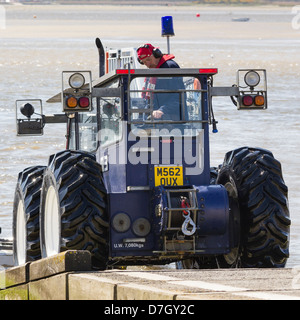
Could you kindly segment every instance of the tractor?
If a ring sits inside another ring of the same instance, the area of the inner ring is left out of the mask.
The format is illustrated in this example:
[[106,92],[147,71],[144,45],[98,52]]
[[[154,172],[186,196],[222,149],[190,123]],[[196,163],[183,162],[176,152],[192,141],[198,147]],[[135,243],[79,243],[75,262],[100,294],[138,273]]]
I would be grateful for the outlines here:
[[[66,149],[49,156],[48,166],[32,166],[19,173],[13,205],[13,236],[14,258],[16,265],[52,256],[66,250],[88,250],[91,254],[93,268],[101,270],[116,267],[134,265],[158,265],[175,263],[177,268],[284,267],[289,255],[289,233],[290,223],[287,194],[288,190],[283,178],[280,162],[275,159],[271,151],[255,147],[239,147],[226,153],[222,164],[214,167],[210,165],[209,133],[217,131],[217,122],[214,117],[212,100],[214,96],[228,96],[239,110],[267,110],[267,88],[266,69],[238,69],[236,84],[226,87],[213,86],[213,79],[219,69],[211,68],[146,69],[139,66],[135,49],[129,48],[105,51],[101,42],[97,37],[96,42],[99,53],[99,77],[93,81],[91,71],[79,70],[62,72],[62,90],[46,102],[61,103],[62,113],[49,116],[43,115],[41,99],[16,100],[17,135],[42,135],[44,126],[53,123],[63,123],[66,127]],[[173,111],[158,120],[152,114],[156,104],[162,101],[169,104]],[[144,86],[148,78],[161,84],[151,89]]]

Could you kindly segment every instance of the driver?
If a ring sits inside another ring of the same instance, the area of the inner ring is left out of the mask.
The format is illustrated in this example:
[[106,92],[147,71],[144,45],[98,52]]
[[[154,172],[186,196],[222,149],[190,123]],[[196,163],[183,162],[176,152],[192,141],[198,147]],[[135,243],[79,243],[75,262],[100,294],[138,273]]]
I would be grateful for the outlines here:
[[[152,115],[154,119],[165,120],[180,120],[180,101],[181,97],[179,93],[150,93],[154,90],[171,90],[184,89],[184,85],[181,77],[169,77],[160,78],[152,77],[150,78],[146,78],[143,90],[149,90],[149,92],[144,92],[143,97],[150,100],[150,95],[152,94],[153,100],[153,110]],[[142,64],[149,68],[180,68],[178,64],[173,60],[175,56],[171,54],[163,54],[161,51],[150,44],[145,44],[138,48],[137,51],[138,61]]]

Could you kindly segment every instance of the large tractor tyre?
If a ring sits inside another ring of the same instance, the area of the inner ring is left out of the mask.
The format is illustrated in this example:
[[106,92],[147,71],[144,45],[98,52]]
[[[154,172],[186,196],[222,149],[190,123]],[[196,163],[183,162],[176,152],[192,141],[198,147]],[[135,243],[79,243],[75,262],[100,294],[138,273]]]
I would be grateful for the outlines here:
[[27,168],[19,174],[15,192],[13,208],[13,253],[15,265],[20,265],[30,261],[34,261],[41,258],[40,241],[39,230],[40,232],[39,219],[40,201],[41,189],[44,171],[46,167],[42,166],[35,166]]
[[51,156],[49,160],[49,165],[45,172],[42,189],[40,221],[41,229],[41,249],[43,257],[47,257],[66,250],[87,250],[91,252],[93,267],[100,269],[106,269],[108,258],[108,223],[106,197],[106,190],[103,181],[101,167],[95,160],[93,155],[83,152],[67,150]]
[[288,190],[282,177],[281,164],[275,159],[270,151],[262,149],[244,147],[228,152],[225,156],[224,162],[219,171],[217,179],[217,184],[223,184],[226,188],[228,192],[231,206],[233,205],[234,218],[232,227],[235,237],[239,237],[237,246],[227,255],[223,256],[220,262],[228,266],[255,267],[284,267],[289,255],[289,233],[290,223],[287,194]]

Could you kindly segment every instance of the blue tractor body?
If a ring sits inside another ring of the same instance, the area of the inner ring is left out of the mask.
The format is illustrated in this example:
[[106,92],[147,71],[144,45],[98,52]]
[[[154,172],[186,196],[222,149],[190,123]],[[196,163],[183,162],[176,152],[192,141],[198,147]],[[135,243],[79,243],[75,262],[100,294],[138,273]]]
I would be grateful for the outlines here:
[[[112,130],[107,133],[114,136],[115,140],[107,144],[103,136],[99,139],[105,142],[100,143],[96,152],[97,161],[102,164],[104,181],[107,192],[110,221],[110,256],[112,260],[124,260],[136,263],[144,263],[150,258],[152,262],[175,259],[197,255],[217,255],[229,252],[234,243],[229,227],[230,222],[229,205],[227,191],[223,185],[210,185],[211,178],[209,152],[209,101],[207,81],[217,70],[195,69],[161,70],[126,70],[121,72],[117,69],[94,86],[95,92],[116,83],[121,84],[120,92],[125,93],[117,103],[121,112],[115,116],[122,118],[122,127],[117,123],[118,128],[122,133]],[[184,97],[181,106],[181,114],[187,114],[186,118],[180,117],[176,120],[144,120],[140,115],[143,102],[134,96],[143,92],[136,84],[144,82],[144,78],[155,77],[178,77],[184,80],[186,86],[177,94]],[[183,198],[187,200],[188,209],[192,224],[186,223],[186,235],[181,231],[186,220],[182,207]],[[111,128],[117,119],[107,111],[110,117],[102,116],[102,124]],[[116,100],[112,97],[102,99],[107,103]],[[195,90],[194,83],[199,81],[201,89]],[[104,105],[98,102],[102,113]],[[109,107],[116,109],[116,105]],[[107,119],[110,123],[104,124]],[[106,134],[100,131],[100,135]]]

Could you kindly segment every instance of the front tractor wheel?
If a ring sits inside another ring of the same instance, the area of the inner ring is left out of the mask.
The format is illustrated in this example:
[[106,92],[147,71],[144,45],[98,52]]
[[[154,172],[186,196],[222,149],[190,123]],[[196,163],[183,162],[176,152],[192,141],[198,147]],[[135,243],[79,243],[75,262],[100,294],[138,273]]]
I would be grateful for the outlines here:
[[49,165],[45,172],[42,189],[40,222],[41,228],[41,248],[43,257],[51,256],[66,250],[89,250],[92,255],[92,263],[94,267],[101,269],[105,269],[107,265],[108,253],[108,226],[106,198],[106,191],[103,183],[101,167],[90,154],[83,152],[67,150],[56,154],[50,157]]
[[13,208],[13,253],[15,265],[20,265],[30,261],[34,261],[40,259],[41,255],[40,248],[40,239],[39,232],[40,230],[39,221],[40,199],[41,189],[45,167],[43,166],[34,166],[25,169],[21,172],[19,174],[15,192]]
[[236,218],[232,220],[238,222],[233,227],[235,238],[239,237],[238,244],[229,255],[224,256],[220,260],[228,266],[237,266],[238,263],[241,267],[284,267],[289,255],[289,231],[290,223],[287,193],[287,189],[282,176],[281,165],[273,156],[271,152],[263,149],[243,147],[229,152],[225,156],[224,162],[218,174],[217,180],[217,184],[223,184],[227,189],[231,203],[235,205],[235,212],[239,211],[239,217],[235,213]]

